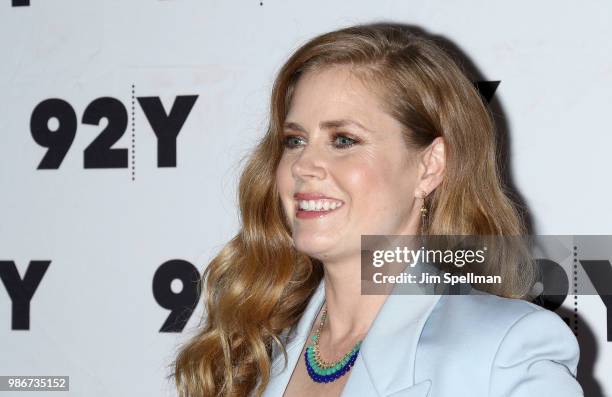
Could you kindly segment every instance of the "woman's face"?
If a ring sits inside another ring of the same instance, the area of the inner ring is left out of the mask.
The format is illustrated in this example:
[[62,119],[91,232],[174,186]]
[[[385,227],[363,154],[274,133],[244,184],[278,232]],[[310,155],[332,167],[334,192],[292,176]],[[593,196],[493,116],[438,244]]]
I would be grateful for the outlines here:
[[298,81],[284,127],[284,151],[276,173],[277,187],[297,250],[321,260],[336,260],[360,254],[361,234],[416,234],[419,220],[418,209],[415,205],[415,194],[418,194],[416,152],[407,148],[402,137],[400,123],[384,112],[375,93],[366,87],[344,67],[334,67],[303,75]]

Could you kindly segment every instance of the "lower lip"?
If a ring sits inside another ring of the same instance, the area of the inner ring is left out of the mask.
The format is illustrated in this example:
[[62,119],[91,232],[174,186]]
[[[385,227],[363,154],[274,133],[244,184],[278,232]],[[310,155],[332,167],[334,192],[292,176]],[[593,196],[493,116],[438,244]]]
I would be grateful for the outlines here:
[[344,206],[339,207],[332,210],[322,211],[309,211],[298,209],[296,213],[296,217],[301,219],[320,218],[335,212],[342,208]]

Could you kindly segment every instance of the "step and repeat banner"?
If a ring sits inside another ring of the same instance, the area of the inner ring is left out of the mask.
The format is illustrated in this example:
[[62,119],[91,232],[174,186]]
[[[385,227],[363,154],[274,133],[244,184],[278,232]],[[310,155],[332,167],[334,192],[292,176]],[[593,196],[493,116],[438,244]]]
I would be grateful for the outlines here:
[[[317,34],[353,24],[384,20],[414,25],[448,40],[463,54],[481,78],[475,82],[486,97],[506,138],[510,180],[528,209],[534,235],[612,235],[612,155],[612,128],[609,119],[612,103],[611,2],[527,1],[327,1],[109,0],[5,0],[0,10],[0,376],[68,376],[69,391],[57,395],[94,396],[175,396],[174,385],[166,379],[177,347],[196,331],[203,309],[193,285],[211,259],[239,228],[235,186],[246,155],[265,131],[273,77],[293,49]],[[582,349],[578,376],[588,396],[612,396],[612,302],[609,295],[595,292],[574,296],[570,285],[555,309],[577,336]]]

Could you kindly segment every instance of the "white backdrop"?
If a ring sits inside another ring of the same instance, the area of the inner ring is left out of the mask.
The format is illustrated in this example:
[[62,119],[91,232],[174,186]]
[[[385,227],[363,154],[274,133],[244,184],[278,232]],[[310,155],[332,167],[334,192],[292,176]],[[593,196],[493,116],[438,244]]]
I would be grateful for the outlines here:
[[[612,103],[612,2],[596,1],[578,3],[567,1],[345,1],[332,4],[326,1],[112,0],[11,0],[0,5],[0,259],[4,283],[0,285],[0,375],[70,375],[71,396],[174,396],[174,389],[163,378],[177,346],[195,329],[202,310],[200,303],[184,329],[177,324],[161,330],[172,310],[190,300],[178,277],[193,277],[193,268],[200,270],[238,228],[235,192],[241,160],[264,131],[273,76],[293,49],[314,35],[351,24],[379,20],[413,24],[453,42],[468,56],[486,81],[500,81],[492,103],[509,134],[511,179],[529,207],[537,234],[612,234],[611,134],[609,117]],[[599,296],[580,296],[578,337],[584,352],[579,375],[588,396],[612,396],[612,335],[606,336],[612,320]],[[11,268],[23,279],[27,268],[38,269],[50,262],[27,308],[9,295]],[[156,139],[155,128],[162,133],[178,132],[176,139]],[[32,134],[31,120],[42,121]],[[573,298],[563,305],[573,311]],[[167,114],[174,124],[163,124]]]

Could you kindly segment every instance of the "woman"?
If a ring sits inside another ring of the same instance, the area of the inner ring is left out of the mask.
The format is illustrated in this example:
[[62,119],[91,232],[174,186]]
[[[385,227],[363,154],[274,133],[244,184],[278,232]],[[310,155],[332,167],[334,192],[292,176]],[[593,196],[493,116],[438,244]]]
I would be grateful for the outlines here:
[[180,352],[175,362],[175,378],[180,396],[449,396],[531,396],[541,393],[558,396],[577,396],[583,394],[575,378],[579,349],[573,334],[557,315],[520,299],[530,287],[511,277],[493,295],[443,296],[362,295],[360,275],[360,235],[526,235],[514,204],[506,196],[498,174],[493,124],[489,113],[476,90],[449,55],[434,42],[399,25],[373,24],[350,27],[316,37],[297,50],[281,69],[273,87],[269,129],[251,157],[240,180],[239,194],[242,228],[205,269],[206,324]]

